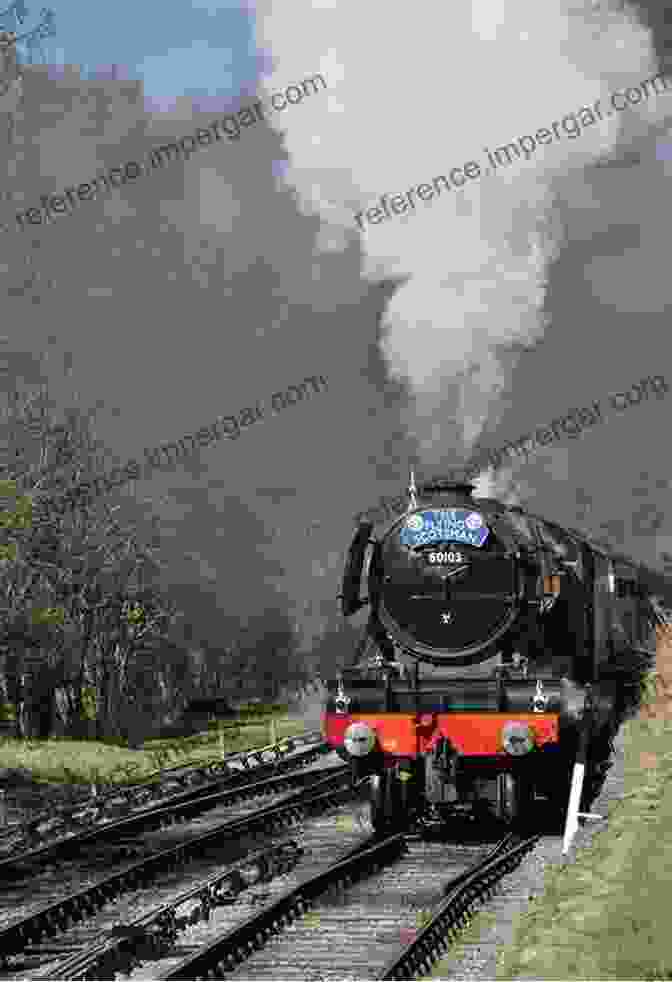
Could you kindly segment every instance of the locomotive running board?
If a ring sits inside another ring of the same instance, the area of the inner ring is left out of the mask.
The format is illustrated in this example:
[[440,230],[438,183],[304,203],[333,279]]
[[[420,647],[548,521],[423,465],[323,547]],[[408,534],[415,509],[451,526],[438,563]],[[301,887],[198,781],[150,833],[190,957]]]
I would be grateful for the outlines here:
[[606,817],[591,813],[578,812],[585,775],[585,764],[578,762],[574,764],[568,809],[563,840],[562,854],[567,855],[579,826],[579,817],[586,820],[601,821]]

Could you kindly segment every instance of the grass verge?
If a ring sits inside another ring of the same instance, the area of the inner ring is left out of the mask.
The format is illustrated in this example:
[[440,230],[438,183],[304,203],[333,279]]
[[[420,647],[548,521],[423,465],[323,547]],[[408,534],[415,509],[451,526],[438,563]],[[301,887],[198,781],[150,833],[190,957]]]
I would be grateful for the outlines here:
[[[142,750],[135,750],[95,741],[79,741],[62,738],[51,738],[47,740],[20,740],[8,737],[0,739],[0,767],[25,769],[31,772],[34,780],[75,784],[121,784],[138,783],[155,775],[157,770],[178,765],[196,764],[216,758],[220,752],[227,753],[262,746],[269,742],[269,716],[261,720],[243,721],[238,727],[227,722],[220,732],[213,729],[209,732],[185,738],[176,738],[147,741]],[[277,739],[300,734],[309,728],[298,719],[282,714],[274,717]]]
[[553,868],[547,872],[544,894],[532,901],[526,913],[518,921],[513,946],[502,952],[498,960],[497,979],[672,979],[672,936],[665,920],[672,869],[672,726],[668,720],[639,719],[624,723],[625,751],[625,795],[611,813],[608,829],[594,837],[590,846],[578,854],[575,863]]

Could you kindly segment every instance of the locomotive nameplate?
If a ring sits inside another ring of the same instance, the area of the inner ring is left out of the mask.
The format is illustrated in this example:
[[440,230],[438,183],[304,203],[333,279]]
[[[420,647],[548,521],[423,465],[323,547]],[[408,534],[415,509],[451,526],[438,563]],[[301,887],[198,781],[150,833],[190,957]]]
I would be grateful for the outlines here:
[[483,517],[479,513],[469,509],[431,509],[409,515],[404,522],[398,538],[401,544],[411,548],[427,544],[442,542],[456,542],[478,547],[484,546],[490,532],[485,523]]

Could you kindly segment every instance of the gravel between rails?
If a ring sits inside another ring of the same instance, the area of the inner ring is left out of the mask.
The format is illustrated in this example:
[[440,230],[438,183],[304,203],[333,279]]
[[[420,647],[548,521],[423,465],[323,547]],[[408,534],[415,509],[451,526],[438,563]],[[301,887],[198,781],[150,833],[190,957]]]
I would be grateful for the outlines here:
[[375,979],[391,959],[404,948],[420,925],[419,918],[434,909],[443,898],[442,890],[448,881],[484,857],[492,848],[492,842],[473,844],[421,841],[411,839],[407,842],[408,852],[391,865],[341,891],[322,897],[304,917],[297,919],[280,934],[270,939],[265,947],[251,955],[230,977],[234,979],[256,980],[263,979],[303,980],[310,982]]
[[[208,877],[228,867],[245,867],[244,860],[222,866],[211,858],[190,864],[188,869],[167,873],[149,888],[134,890],[112,902],[83,924],[79,924],[59,936],[54,943],[47,941],[42,946],[45,950],[44,957],[40,958],[39,969],[33,968],[28,972],[0,972],[0,979],[30,979],[37,970],[43,978],[50,966],[48,949],[69,946],[74,950],[82,949],[100,939],[101,935],[111,932],[115,926],[130,923],[176,898]],[[60,956],[54,955],[54,964]],[[282,841],[279,835],[277,841]]]
[[[462,943],[458,940],[452,950],[434,968],[435,978],[465,982],[491,982],[497,978],[497,957],[500,951],[513,943],[516,917],[525,911],[530,900],[544,893],[544,878],[546,870],[556,866],[573,864],[578,854],[590,845],[594,837],[609,823],[589,821],[579,828],[572,847],[566,857],[562,855],[562,835],[545,835],[519,867],[505,878],[497,893],[482,909],[487,914],[476,942]],[[591,806],[590,812],[607,817],[624,794],[624,743],[621,729],[614,739],[615,752],[612,758],[613,765],[607,773],[602,789]]]
[[[5,888],[0,896],[0,928],[4,928],[79,889],[95,884],[114,872],[115,863],[121,868],[123,864],[118,862],[119,846],[113,843],[103,843],[83,856],[49,867],[27,884],[23,883],[14,888]],[[147,854],[176,845],[213,828],[225,820],[230,821],[250,815],[259,810],[259,798],[231,805],[218,807],[188,822],[150,833],[142,841],[143,850]],[[343,764],[336,754],[329,754],[305,769],[306,773],[321,773]],[[296,792],[289,791],[263,797],[263,807],[280,803]],[[93,923],[95,917],[84,922],[80,929]],[[156,883],[147,892],[156,893]],[[122,897],[116,903],[124,902]]]
[[[448,881],[490,852],[494,841],[461,843],[408,841],[408,853],[389,867],[342,891],[326,893],[307,912],[245,961],[230,977],[245,979],[300,979],[310,981],[325,979],[366,979],[374,977],[406,944],[419,924],[419,916],[435,907],[442,898],[442,889]],[[368,818],[368,804],[348,805],[307,825],[301,843],[306,853],[291,872],[246,895],[246,902],[229,909],[217,909],[209,924],[201,924],[181,933],[178,943],[169,955],[135,970],[129,979],[138,980],[166,978],[183,960],[257,912],[259,903],[267,906],[340,859],[355,846],[370,842],[372,830]]]
[[304,854],[291,872],[276,877],[270,882],[256,884],[239,895],[234,905],[212,909],[209,922],[191,926],[179,935],[178,942],[171,952],[160,959],[138,966],[128,975],[117,975],[116,979],[144,980],[162,978],[190,953],[211,942],[216,935],[232,928],[257,912],[260,905],[267,905],[302,880],[324,869],[370,838],[372,830],[364,816],[366,805],[348,803],[326,815],[304,821],[292,829],[291,836],[304,850]]

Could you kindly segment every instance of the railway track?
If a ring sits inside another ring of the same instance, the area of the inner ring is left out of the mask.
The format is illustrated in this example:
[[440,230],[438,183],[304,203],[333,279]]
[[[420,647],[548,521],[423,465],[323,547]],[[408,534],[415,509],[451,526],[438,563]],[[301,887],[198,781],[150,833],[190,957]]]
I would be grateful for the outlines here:
[[[15,975],[12,964],[18,957],[47,956],[54,951],[53,938],[90,919],[107,904],[115,902],[130,890],[148,886],[164,875],[178,871],[180,877],[184,878],[183,867],[187,861],[213,865],[238,859],[252,848],[256,837],[276,834],[308,816],[322,814],[340,803],[351,800],[356,793],[352,785],[350,770],[347,766],[337,766],[324,776],[306,773],[300,775],[303,783],[309,785],[278,803],[256,810],[251,814],[218,823],[206,831],[143,858],[83,887],[50,902],[41,902],[37,909],[0,929],[0,952],[5,959],[5,978]],[[270,779],[266,783],[299,779],[298,774],[281,779]],[[245,793],[244,787],[227,794]]]
[[[302,832],[302,844],[291,838],[245,857],[243,862],[188,885],[158,905],[154,897],[151,909],[137,916],[137,903],[128,908],[136,915],[122,924],[108,925],[107,931],[93,943],[82,936],[73,938],[72,930],[61,942],[62,946],[84,942],[82,947],[54,965],[44,966],[38,974],[33,971],[28,977],[32,979],[111,979],[116,973],[131,974],[139,968],[141,972],[156,969],[162,958],[168,957],[182,934],[197,924],[209,922],[215,911],[227,913],[238,920],[265,899],[267,885],[272,883],[276,889],[280,881],[287,878],[305,856],[314,857],[315,852],[331,851],[331,855],[343,853],[343,838],[334,839],[333,816],[312,822],[313,827]],[[357,849],[361,849],[361,840],[371,838],[369,833],[360,829],[348,838],[357,841]]]
[[[255,884],[262,884],[290,870],[304,852],[294,839],[249,854],[242,862],[205,878],[155,907],[148,913],[114,925],[106,932],[99,929],[71,930],[57,941],[32,946],[24,950],[18,960],[21,968],[30,970],[30,979],[56,979],[111,978],[117,972],[130,971],[136,963],[159,957],[163,951],[170,949],[181,931],[203,919],[207,920],[213,907],[233,905],[243,891]],[[169,883],[165,889],[169,893],[171,888]],[[24,976],[13,973],[18,979]]]
[[339,809],[311,819],[296,837],[274,843],[225,868],[219,867],[216,872],[190,869],[188,883],[183,872],[179,882],[167,882],[144,896],[136,894],[82,926],[71,928],[57,939],[26,948],[14,958],[0,978],[23,979],[112,979],[117,972],[127,975],[139,967],[140,972],[156,969],[162,958],[168,957],[183,933],[221,913],[240,921],[266,900],[269,889],[279,893],[299,862],[307,862],[312,870],[316,865],[326,868],[335,857],[342,858],[346,845],[358,847],[371,839],[370,829],[353,821],[348,831],[340,827],[336,836],[334,826],[345,817],[351,817],[352,805],[347,803]]
[[427,971],[448,945],[450,935],[464,924],[476,903],[492,894],[497,884],[539,840],[539,835],[523,838],[510,833],[493,848],[414,841],[400,832],[380,842],[363,844],[351,856],[300,882],[271,904],[180,960],[173,957],[167,972],[130,976],[168,980],[237,977],[247,979],[359,980],[371,978],[408,979]]
[[444,887],[444,899],[435,909],[428,920],[399,954],[395,955],[385,966],[378,979],[397,980],[428,973],[433,963],[448,949],[451,940],[468,921],[475,905],[480,901],[489,899],[504,876],[513,871],[542,837],[538,834],[521,838],[511,833],[500,841],[494,849],[471,869],[457,876]]
[[[222,824],[204,834],[144,860],[1,931],[0,950],[13,956],[6,959],[3,978],[110,979],[119,971],[133,978],[191,979],[225,977],[245,961],[244,978],[360,979],[370,977],[400,979],[423,973],[444,950],[449,936],[463,924],[474,904],[491,894],[500,880],[517,865],[541,836],[522,839],[509,835],[495,846],[419,842],[417,836],[395,835],[380,843],[359,827],[355,849],[343,857],[344,834],[330,835],[326,844],[333,858],[297,878],[296,867],[326,846],[305,833],[301,846],[294,840],[277,843],[247,857],[235,867],[204,872],[203,866],[221,859],[221,841],[275,832],[310,815],[321,814],[354,796],[348,767],[335,767],[333,773],[279,805],[270,806],[253,815]],[[276,890],[292,870],[296,883],[258,913],[241,899],[252,883],[275,881]],[[137,916],[139,893],[119,907],[118,898],[141,882],[145,887],[168,869],[177,874],[153,889],[149,909]],[[102,914],[104,923],[95,923],[95,913],[112,901],[115,909]],[[319,915],[319,930],[302,916],[312,909]],[[183,862],[196,862],[185,888]],[[222,930],[221,920],[238,923]],[[334,848],[341,853],[334,862]]]
[[133,811],[148,808],[186,789],[220,784],[226,780],[242,783],[248,772],[261,768],[260,776],[292,767],[291,761],[301,756],[310,757],[327,751],[319,731],[313,731],[246,751],[235,751],[199,765],[179,765],[149,774],[143,783],[116,787],[87,797],[79,802],[42,811],[26,823],[16,824],[11,828],[0,830],[0,855],[10,857],[46,841],[51,842],[116,819]]
[[[313,763],[329,750],[323,743],[291,757],[245,769],[229,771],[219,779],[189,790],[174,794],[124,817],[113,819],[93,827],[77,831],[65,838],[60,838],[32,849],[20,851],[0,860],[0,899],[9,882],[33,874],[38,869],[76,855],[98,842],[108,842],[155,828],[160,828],[168,821],[188,820],[213,808],[264,792],[264,788],[280,790],[288,780],[301,784],[305,778],[284,773],[296,771]],[[249,781],[250,775],[259,779],[251,785]]]

